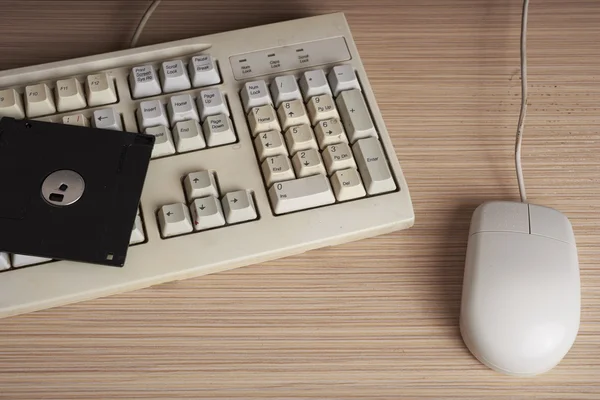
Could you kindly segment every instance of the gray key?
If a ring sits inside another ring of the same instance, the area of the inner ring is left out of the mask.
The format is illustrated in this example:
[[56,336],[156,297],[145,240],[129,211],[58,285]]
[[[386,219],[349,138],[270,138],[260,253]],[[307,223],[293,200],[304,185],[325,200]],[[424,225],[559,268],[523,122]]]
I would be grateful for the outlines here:
[[231,121],[225,114],[219,114],[217,115],[207,117],[203,124],[203,130],[205,134],[207,143],[209,147],[235,142],[236,138]]
[[377,137],[378,135],[360,90],[353,89],[353,90],[342,91],[337,98],[336,101],[340,115],[350,142],[353,143],[359,139],[369,137]]
[[112,108],[108,108],[104,109],[100,109],[93,112],[93,123],[94,127],[101,129],[123,130],[120,115]]

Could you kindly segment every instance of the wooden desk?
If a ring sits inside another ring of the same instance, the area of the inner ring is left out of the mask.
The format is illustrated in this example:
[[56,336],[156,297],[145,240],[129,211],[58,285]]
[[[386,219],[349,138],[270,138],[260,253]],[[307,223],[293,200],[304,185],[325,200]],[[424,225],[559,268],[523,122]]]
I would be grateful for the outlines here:
[[[230,399],[287,398],[394,399],[415,397],[473,399],[527,398],[580,399],[600,398],[600,194],[599,33],[600,3],[594,0],[567,2],[560,0],[535,1],[531,3],[529,41],[531,98],[523,151],[527,187],[530,201],[560,209],[571,218],[578,239],[582,281],[582,321],[579,337],[565,360],[554,370],[536,379],[516,379],[498,375],[475,361],[463,344],[457,327],[467,231],[472,210],[485,199],[518,199],[512,155],[519,101],[518,48],[521,1],[429,1],[427,6],[420,1],[217,1],[190,2],[165,0],[149,22],[140,44],[154,43],[339,10],[345,11],[410,185],[417,218],[413,229],[282,260],[0,321],[0,399],[226,398]],[[149,1],[10,1],[0,3],[0,69],[115,50],[125,46]]]

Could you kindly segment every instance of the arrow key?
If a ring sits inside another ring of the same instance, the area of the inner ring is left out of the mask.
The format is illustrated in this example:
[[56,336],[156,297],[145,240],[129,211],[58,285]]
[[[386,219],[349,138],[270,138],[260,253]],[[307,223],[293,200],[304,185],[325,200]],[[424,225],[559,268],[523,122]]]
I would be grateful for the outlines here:
[[302,100],[289,100],[281,103],[277,110],[277,114],[284,130],[291,126],[305,124],[310,124],[306,109]]
[[309,150],[300,151],[295,154],[292,159],[292,163],[297,177],[304,177],[312,175],[321,174],[325,174],[325,167],[323,163],[322,159],[318,151],[314,149],[307,149]]
[[244,190],[227,193],[222,200],[222,206],[228,224],[232,224],[245,221],[253,220],[257,218],[257,214],[252,196],[248,191]]
[[95,128],[104,129],[118,130],[123,131],[121,120],[121,116],[112,108],[107,108],[105,109],[101,109],[94,111],[92,120]]
[[214,196],[208,196],[194,200],[190,206],[194,228],[197,232],[198,231],[225,225],[225,219],[220,201]]
[[166,238],[167,237],[178,235],[191,232],[193,230],[189,211],[185,205],[181,203],[176,203],[162,206],[158,212],[158,220],[162,236]]
[[184,186],[187,197],[190,200],[211,195],[212,196],[218,197],[219,195],[214,174],[208,171],[200,171],[198,172],[194,172],[187,175],[184,180]]

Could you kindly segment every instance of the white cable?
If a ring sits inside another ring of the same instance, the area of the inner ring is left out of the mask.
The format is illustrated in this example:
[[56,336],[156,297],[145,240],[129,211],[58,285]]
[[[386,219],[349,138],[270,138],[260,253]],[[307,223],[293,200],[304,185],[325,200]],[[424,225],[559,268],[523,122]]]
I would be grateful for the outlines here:
[[155,0],[151,4],[146,11],[137,27],[133,37],[130,44],[131,48],[135,47],[142,32],[147,22],[150,18],[155,9],[159,6],[161,0]]
[[521,148],[527,108],[528,95],[527,88],[527,65],[526,42],[529,0],[524,0],[523,7],[521,26],[520,51],[521,77],[521,105],[516,137],[515,154],[515,163],[520,196],[522,202],[526,202],[527,200],[521,162]]

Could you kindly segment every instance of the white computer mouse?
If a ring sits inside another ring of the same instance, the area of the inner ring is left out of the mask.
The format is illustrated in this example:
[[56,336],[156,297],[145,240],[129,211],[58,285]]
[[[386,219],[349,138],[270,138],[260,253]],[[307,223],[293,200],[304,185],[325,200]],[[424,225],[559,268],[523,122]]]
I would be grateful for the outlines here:
[[580,319],[580,277],[576,244],[572,227],[568,219],[560,212],[550,208],[519,202],[496,201],[482,204],[474,212],[471,223],[465,264],[460,321],[461,334],[466,345],[476,358],[492,369],[505,374],[521,376],[534,376],[550,370],[561,361],[573,345],[579,329]]

